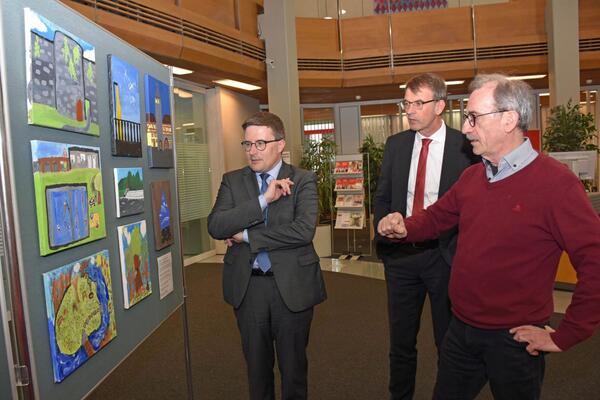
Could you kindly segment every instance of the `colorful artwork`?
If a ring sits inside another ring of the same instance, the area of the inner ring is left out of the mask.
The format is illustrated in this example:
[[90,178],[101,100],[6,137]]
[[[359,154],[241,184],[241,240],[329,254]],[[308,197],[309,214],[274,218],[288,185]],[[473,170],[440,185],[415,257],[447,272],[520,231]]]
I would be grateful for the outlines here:
[[149,252],[146,231],[146,222],[144,220],[134,223],[118,227],[119,244],[124,300],[124,306],[127,309],[134,305],[152,293],[149,269]]
[[170,181],[157,181],[151,183],[153,218],[155,245],[155,249],[159,250],[173,243],[173,229],[171,217],[171,204]]
[[99,136],[96,81],[95,48],[88,43],[56,25],[30,9],[24,8],[25,27],[27,96],[28,120],[29,124]]
[[173,139],[171,117],[170,86],[145,73],[145,98],[146,120],[148,150],[149,164],[150,168],[173,168]]
[[117,217],[121,217],[131,215],[142,213],[144,210],[144,197],[143,176],[143,172],[142,168],[114,168],[114,176],[117,212]]
[[138,81],[138,72],[136,68],[113,55],[108,55],[109,69],[111,121],[112,143],[112,154],[116,156],[142,157],[142,149],[140,112],[141,114]]
[[101,169],[99,148],[52,142],[33,140],[31,144],[40,251],[43,256],[106,237]]
[[108,251],[105,250],[43,274],[43,278],[51,353],[55,381],[59,383],[117,336],[114,311]]

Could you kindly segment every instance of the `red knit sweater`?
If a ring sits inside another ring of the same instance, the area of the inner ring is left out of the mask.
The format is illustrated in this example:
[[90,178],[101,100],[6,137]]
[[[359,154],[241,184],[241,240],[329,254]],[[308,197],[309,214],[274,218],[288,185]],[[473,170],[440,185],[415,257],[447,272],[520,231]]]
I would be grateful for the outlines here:
[[557,346],[564,350],[591,336],[600,322],[600,219],[592,208],[580,182],[567,168],[549,157],[540,155],[529,165],[512,176],[494,183],[488,183],[483,163],[475,165],[465,171],[457,183],[436,203],[417,216],[406,220],[408,234],[407,241],[418,242],[436,237],[439,233],[459,224],[459,235],[457,249],[451,272],[449,294],[455,316],[469,325],[486,329],[507,329],[525,324],[542,324],[547,322],[553,311],[553,287],[561,251],[566,250],[577,272],[578,282],[570,305],[562,322],[552,337]]

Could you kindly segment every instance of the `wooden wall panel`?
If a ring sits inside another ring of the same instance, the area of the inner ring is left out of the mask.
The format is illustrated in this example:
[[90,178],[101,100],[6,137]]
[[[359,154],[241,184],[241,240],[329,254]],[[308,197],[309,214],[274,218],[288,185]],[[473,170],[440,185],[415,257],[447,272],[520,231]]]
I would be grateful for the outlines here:
[[546,42],[547,39],[545,31],[545,0],[514,0],[505,4],[499,4],[476,6],[475,11],[477,42],[478,47],[483,47]]
[[403,54],[473,48],[470,8],[453,8],[451,9],[395,14],[392,17],[392,41],[395,54]]
[[255,0],[239,0],[240,28],[241,32],[252,36],[258,38],[258,5]]
[[579,25],[580,39],[596,38],[600,38],[600,1],[596,0],[579,0]]
[[315,59],[340,59],[338,43],[338,36],[337,21],[311,18],[296,18],[296,32],[297,52],[298,58]]
[[388,16],[372,16],[366,17],[347,19],[341,20],[342,45],[344,52],[344,59],[380,56],[389,56],[390,50]]
[[183,11],[192,11],[235,30],[234,4],[234,0],[180,0],[180,6]]

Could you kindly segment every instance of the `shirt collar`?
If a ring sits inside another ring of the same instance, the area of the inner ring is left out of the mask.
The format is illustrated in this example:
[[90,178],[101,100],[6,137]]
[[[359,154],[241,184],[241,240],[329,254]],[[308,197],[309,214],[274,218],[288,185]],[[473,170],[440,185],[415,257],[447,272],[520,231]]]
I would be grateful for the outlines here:
[[[507,168],[509,168],[515,171],[520,169],[524,163],[529,162],[533,156],[537,154],[533,148],[529,139],[530,138],[525,137],[523,143],[515,149],[509,153],[504,156],[499,162],[497,166],[499,172]],[[492,164],[488,159],[483,158],[484,163],[487,169],[491,170],[490,164]]]
[[434,142],[443,142],[444,138],[445,138],[446,128],[444,121],[442,120],[441,126],[440,126],[438,130],[434,132],[431,136],[427,137],[426,137],[419,132],[417,130],[417,136],[421,141],[424,139],[430,139]]
[[[279,162],[270,170],[265,172],[270,176],[270,178],[276,179],[282,166],[282,160],[280,158]],[[260,179],[260,172],[258,172],[256,173],[257,179]]]

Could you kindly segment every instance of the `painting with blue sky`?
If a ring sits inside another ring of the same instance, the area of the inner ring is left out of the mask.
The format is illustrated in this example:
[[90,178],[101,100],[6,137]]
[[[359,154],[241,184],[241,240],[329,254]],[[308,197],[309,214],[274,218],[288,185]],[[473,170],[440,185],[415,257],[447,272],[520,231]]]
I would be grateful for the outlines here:
[[153,212],[153,226],[155,242],[155,249],[159,250],[173,243],[173,237],[172,214],[171,212],[172,208],[170,186],[170,182],[166,180],[162,181],[156,181],[151,183],[152,208]]
[[150,168],[172,168],[174,164],[173,159],[173,141],[171,111],[171,87],[165,83],[158,80],[151,75],[145,74],[145,101],[146,113],[147,149],[149,164]]
[[141,157],[142,153],[141,130],[141,117],[140,100],[138,80],[138,70],[132,65],[113,55],[109,55],[110,93],[112,144],[112,154],[118,156]]
[[99,136],[98,113],[96,87],[95,49],[91,44],[67,31],[30,9],[24,8],[26,58],[27,98],[28,120],[29,124]]
[[116,200],[118,218],[125,216],[142,213],[144,210],[144,199],[143,170],[139,167],[133,167],[131,168],[114,168],[114,177]]

